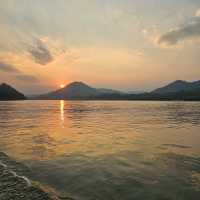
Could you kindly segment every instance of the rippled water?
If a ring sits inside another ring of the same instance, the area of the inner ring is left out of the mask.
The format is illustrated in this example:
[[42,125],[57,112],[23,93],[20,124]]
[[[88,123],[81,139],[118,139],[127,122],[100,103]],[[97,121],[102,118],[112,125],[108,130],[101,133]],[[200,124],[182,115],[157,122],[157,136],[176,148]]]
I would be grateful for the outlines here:
[[34,171],[34,178],[47,185],[51,186],[61,193],[82,200],[147,200],[183,200],[200,199],[200,102],[131,102],[107,101],[18,101],[16,102],[0,102],[0,150],[31,167]]

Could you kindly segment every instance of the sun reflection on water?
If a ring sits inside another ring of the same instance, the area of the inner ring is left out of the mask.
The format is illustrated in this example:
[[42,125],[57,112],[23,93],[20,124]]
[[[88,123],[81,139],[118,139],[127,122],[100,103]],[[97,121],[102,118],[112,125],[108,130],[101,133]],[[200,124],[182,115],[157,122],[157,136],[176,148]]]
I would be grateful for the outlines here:
[[64,128],[64,117],[65,111],[64,110],[65,104],[64,100],[61,100],[60,103],[60,116],[62,125]]

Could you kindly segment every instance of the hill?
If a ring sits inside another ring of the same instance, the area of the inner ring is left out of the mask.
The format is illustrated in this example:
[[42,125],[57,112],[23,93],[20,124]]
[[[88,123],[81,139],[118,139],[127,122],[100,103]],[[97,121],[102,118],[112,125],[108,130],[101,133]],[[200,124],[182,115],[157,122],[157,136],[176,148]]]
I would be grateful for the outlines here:
[[174,93],[187,92],[191,92],[195,91],[200,90],[200,79],[199,81],[191,82],[184,81],[180,80],[176,80],[178,81],[175,81],[171,83],[166,86],[159,88],[151,92],[154,93],[161,94]]
[[146,92],[135,94],[128,93],[124,93],[119,91],[108,89],[100,89],[92,87],[82,82],[74,82],[61,89],[42,95],[34,97],[34,99],[39,99],[62,100],[144,100],[167,101],[177,100],[184,101],[182,100],[191,101],[200,101],[200,81],[191,82],[183,81],[178,80],[165,86],[157,89],[151,92]]
[[101,89],[95,88],[94,88],[82,82],[73,82],[61,89],[45,94],[39,96],[36,98],[43,99],[88,99],[98,98],[99,96],[116,94],[120,94],[121,92],[109,89],[99,88]]
[[0,101],[13,100],[25,100],[26,98],[23,94],[17,91],[17,90],[10,86],[4,83],[0,85]]

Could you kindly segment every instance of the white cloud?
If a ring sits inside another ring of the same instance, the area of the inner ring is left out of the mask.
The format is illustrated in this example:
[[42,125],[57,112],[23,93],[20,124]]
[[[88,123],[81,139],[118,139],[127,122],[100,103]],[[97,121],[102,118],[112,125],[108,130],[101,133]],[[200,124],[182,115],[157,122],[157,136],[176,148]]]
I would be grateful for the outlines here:
[[159,45],[167,47],[174,46],[180,43],[180,42],[191,41],[195,41],[200,39],[200,9],[198,12],[197,10],[196,16],[192,17],[189,22],[179,27],[173,29],[160,36],[157,41],[157,42]]

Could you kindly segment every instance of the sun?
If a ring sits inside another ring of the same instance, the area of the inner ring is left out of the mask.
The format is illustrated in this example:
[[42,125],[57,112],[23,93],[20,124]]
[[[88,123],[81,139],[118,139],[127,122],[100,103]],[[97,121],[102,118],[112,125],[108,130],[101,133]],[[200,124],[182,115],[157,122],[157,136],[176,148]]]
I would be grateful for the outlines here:
[[65,86],[66,85],[62,84],[61,83],[60,88],[64,88]]

